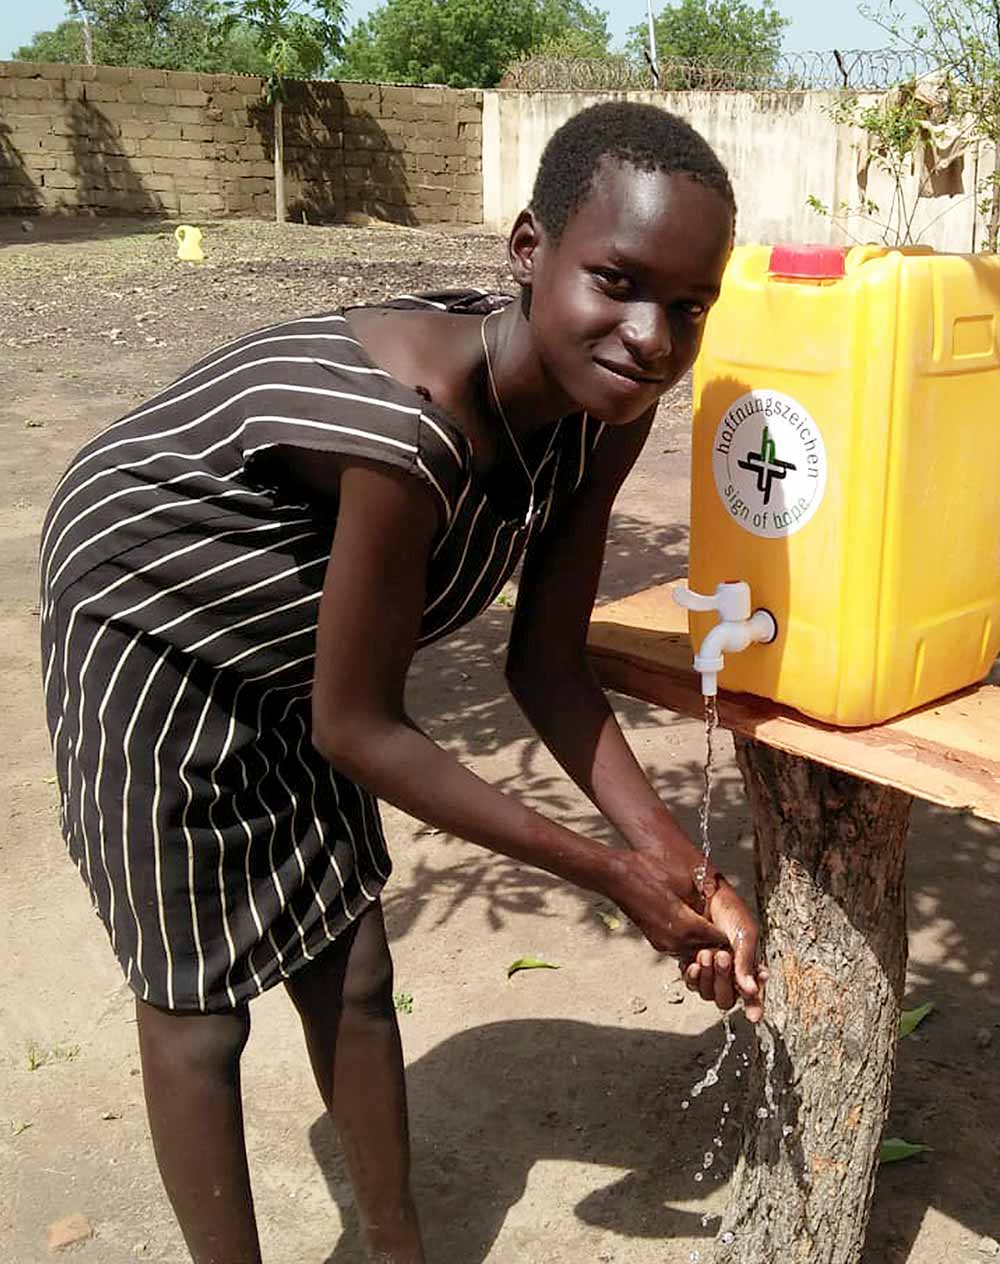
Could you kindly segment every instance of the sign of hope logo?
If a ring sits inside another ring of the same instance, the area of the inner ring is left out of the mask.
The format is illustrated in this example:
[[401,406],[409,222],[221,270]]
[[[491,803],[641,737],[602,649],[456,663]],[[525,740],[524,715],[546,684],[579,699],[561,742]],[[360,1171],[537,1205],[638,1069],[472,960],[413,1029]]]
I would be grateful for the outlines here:
[[727,409],[717,429],[711,456],[716,489],[729,515],[745,530],[759,537],[776,539],[792,535],[808,522],[822,502],[826,486],[827,459],[822,435],[813,418],[801,404],[779,391],[755,389],[740,397]]

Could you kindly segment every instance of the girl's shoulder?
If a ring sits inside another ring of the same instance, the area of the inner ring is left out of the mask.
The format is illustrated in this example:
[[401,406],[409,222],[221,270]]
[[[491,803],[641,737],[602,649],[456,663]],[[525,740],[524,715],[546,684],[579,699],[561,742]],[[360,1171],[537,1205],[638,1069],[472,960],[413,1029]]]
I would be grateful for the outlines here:
[[499,291],[491,291],[475,288],[452,288],[433,291],[423,291],[412,294],[402,294],[379,303],[369,305],[401,310],[422,308],[457,314],[478,314],[485,315],[505,307],[513,300],[513,295]]

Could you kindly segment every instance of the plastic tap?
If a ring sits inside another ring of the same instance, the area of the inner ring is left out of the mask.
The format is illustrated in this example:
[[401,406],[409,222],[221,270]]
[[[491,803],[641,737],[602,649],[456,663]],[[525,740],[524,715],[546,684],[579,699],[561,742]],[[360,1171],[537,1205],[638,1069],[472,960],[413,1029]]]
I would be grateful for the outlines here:
[[673,597],[676,604],[696,612],[718,612],[720,620],[706,635],[694,657],[694,669],[702,677],[702,693],[706,698],[717,695],[718,675],[723,669],[725,653],[741,652],[753,643],[768,644],[777,637],[777,624],[772,614],[763,608],[753,611],[749,584],[744,581],[720,583],[712,595],[698,594],[685,586],[674,589]]

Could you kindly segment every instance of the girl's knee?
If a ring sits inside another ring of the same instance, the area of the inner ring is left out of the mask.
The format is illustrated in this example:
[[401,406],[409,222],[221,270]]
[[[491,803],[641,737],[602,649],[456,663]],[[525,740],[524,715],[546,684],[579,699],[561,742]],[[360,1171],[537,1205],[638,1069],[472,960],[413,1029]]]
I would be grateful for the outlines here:
[[136,1003],[140,1048],[144,1066],[161,1072],[181,1071],[186,1074],[211,1073],[225,1073],[237,1066],[250,1034],[250,1015],[247,1007],[220,1014],[182,1013],[161,1010],[140,1001]]
[[393,965],[385,935],[380,907],[374,906],[311,964],[295,973],[285,985],[303,1021],[317,1030],[339,1021],[339,1016],[378,1019],[394,1015],[393,1002]]
[[368,1019],[383,1019],[394,1017],[393,992],[394,975],[392,958],[383,936],[380,944],[370,945],[366,951],[359,953],[356,943],[345,974],[343,990],[343,1006],[345,1014]]

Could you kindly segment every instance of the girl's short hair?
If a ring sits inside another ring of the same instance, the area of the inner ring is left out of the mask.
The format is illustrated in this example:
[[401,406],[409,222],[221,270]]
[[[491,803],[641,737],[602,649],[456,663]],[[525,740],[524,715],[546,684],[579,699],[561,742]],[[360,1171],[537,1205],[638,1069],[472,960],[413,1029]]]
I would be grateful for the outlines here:
[[726,168],[706,140],[683,119],[658,107],[624,100],[594,105],[574,115],[553,134],[545,147],[535,180],[530,207],[549,236],[558,240],[573,212],[589,195],[596,171],[604,159],[629,164],[641,170],[682,173],[716,191],[728,205],[735,221],[736,201]]

